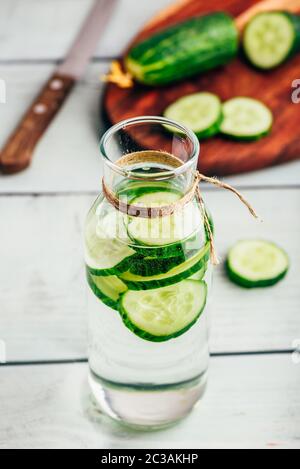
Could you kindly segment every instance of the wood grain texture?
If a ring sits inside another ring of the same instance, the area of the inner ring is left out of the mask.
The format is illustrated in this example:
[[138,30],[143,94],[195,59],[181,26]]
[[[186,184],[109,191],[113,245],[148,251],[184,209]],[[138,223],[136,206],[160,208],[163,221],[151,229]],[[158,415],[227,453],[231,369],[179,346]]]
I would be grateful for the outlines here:
[[[86,356],[86,288],[84,274],[82,236],[82,229],[85,215],[93,200],[92,196],[75,196],[0,197],[1,228],[0,237],[0,339],[6,342],[8,361],[28,361],[74,359]],[[246,352],[260,350],[290,350],[293,346],[293,341],[300,338],[300,297],[299,288],[300,266],[300,221],[296,214],[300,204],[300,190],[284,190],[246,191],[245,195],[264,219],[263,223],[256,222],[233,196],[222,191],[204,191],[206,201],[214,214],[216,229],[216,242],[220,258],[224,259],[229,248],[236,240],[251,237],[271,239],[286,249],[291,259],[291,269],[286,279],[273,288],[245,290],[231,283],[226,277],[222,265],[215,270],[212,313],[211,352]]]
[[9,174],[16,173],[24,169],[30,164],[34,150],[38,142],[56,115],[59,111],[74,85],[75,81],[72,77],[56,73],[54,73],[49,79],[24,116],[0,152],[0,167],[3,172]]
[[[91,64],[88,68],[84,77],[76,86],[58,115],[36,148],[33,164],[25,171],[19,174],[6,176],[0,173],[0,193],[39,193],[58,192],[63,193],[70,191],[78,193],[82,192],[99,191],[102,171],[99,150],[99,140],[105,129],[105,123],[99,119],[99,103],[103,90],[103,85],[98,78],[107,71],[109,62]],[[6,105],[0,105],[0,148],[4,145],[12,130],[21,118],[25,110],[35,98],[36,90],[40,88],[53,71],[54,64],[21,64],[0,66],[0,76],[9,85]],[[284,165],[272,167],[262,170],[226,178],[226,182],[240,187],[249,186],[300,185],[300,161],[294,161]],[[72,172],[70,177],[70,167]]]
[[[131,89],[121,89],[112,84],[108,84],[105,95],[104,104],[109,119],[113,124],[123,119],[143,115],[161,115],[166,107],[179,97],[198,91],[210,91],[218,94],[223,101],[238,95],[243,95],[260,99],[272,109],[275,121],[272,133],[259,141],[248,143],[233,142],[219,137],[203,142],[199,167],[201,171],[209,175],[224,175],[240,173],[259,169],[271,165],[275,165],[299,158],[300,154],[300,139],[298,129],[300,121],[300,108],[291,99],[293,81],[297,76],[300,65],[299,55],[272,72],[261,72],[252,68],[240,57],[226,66],[172,85],[158,88],[151,88],[137,84]],[[257,0],[216,0],[208,3],[190,0],[179,10],[171,11],[170,15],[163,15],[155,22],[151,22],[135,39],[135,43],[147,37],[152,33],[196,15],[224,9],[236,17],[250,7],[257,4]],[[168,144],[168,136],[160,133],[153,137],[137,142],[145,148],[158,147]]]
[[136,448],[300,448],[300,365],[293,364],[291,355],[236,357],[213,358],[211,362],[208,390],[202,402],[189,417],[176,426],[160,432],[135,432],[119,426],[100,414],[89,399],[86,381],[87,365],[32,366],[0,368],[1,379],[0,396],[0,448],[74,448],[117,449]]

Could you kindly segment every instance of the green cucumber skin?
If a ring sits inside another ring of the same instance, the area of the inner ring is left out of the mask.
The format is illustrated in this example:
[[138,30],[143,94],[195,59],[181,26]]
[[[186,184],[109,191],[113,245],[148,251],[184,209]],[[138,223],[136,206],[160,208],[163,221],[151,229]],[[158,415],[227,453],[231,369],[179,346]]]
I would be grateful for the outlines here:
[[127,197],[128,203],[130,203],[136,198],[142,196],[146,194],[149,194],[157,192],[171,192],[175,193],[180,194],[180,191],[173,188],[166,187],[162,186],[161,187],[157,186],[153,186],[149,187],[142,187],[133,189],[123,190],[119,191],[118,194],[119,197]]
[[184,241],[174,243],[162,246],[157,246],[153,247],[144,245],[139,241],[135,240],[132,242],[137,243],[131,247],[141,256],[146,257],[164,258],[168,258],[167,259],[176,257],[180,258],[183,262],[192,255],[191,254],[198,250],[203,246],[202,234],[199,232],[193,234]]
[[125,279],[121,274],[120,278],[127,286],[129,290],[133,290],[137,291],[142,290],[147,290],[160,288],[174,284],[188,278],[203,268],[208,261],[210,256],[210,252],[209,251],[197,262],[191,267],[185,271],[171,277],[166,278],[157,280],[153,279],[149,281],[134,281]]
[[163,258],[160,260],[156,258],[141,258],[140,262],[132,263],[129,271],[133,274],[146,277],[166,273],[174,267],[180,264],[183,260],[179,257],[171,257],[169,258]]
[[[206,210],[206,214],[211,231],[212,235],[216,234],[215,233],[215,227],[213,219],[211,214],[209,210],[207,208]],[[206,226],[204,226],[206,235],[206,238],[207,242],[210,241],[210,238],[208,230]]]
[[126,258],[121,261],[120,263],[113,267],[108,269],[97,269],[93,268],[86,264],[86,267],[90,274],[97,276],[103,276],[101,277],[117,275],[118,276],[127,271],[130,267],[132,260],[137,256],[133,254],[133,255]]
[[238,51],[238,32],[232,17],[222,11],[207,15],[193,18],[156,34],[133,47],[125,60],[125,65],[128,71],[139,81],[147,85],[164,85],[225,64],[235,57]]
[[276,284],[285,277],[288,271],[288,268],[277,276],[271,279],[266,279],[262,280],[252,281],[240,276],[236,272],[232,270],[228,261],[228,259],[225,264],[225,268],[228,276],[231,281],[236,284],[240,286],[248,289],[255,288],[263,288],[275,285]]
[[295,34],[295,41],[292,49],[288,58],[293,57],[296,53],[300,52],[300,16],[287,12],[281,12],[284,14],[289,18],[294,28]]
[[87,276],[87,281],[91,289],[97,298],[101,300],[104,304],[113,309],[117,311],[118,311],[118,308],[119,304],[104,294],[95,284],[92,279],[88,269],[87,268],[87,273],[86,278]]
[[229,140],[233,140],[237,142],[239,141],[242,142],[249,142],[249,143],[257,141],[269,135],[271,135],[270,134],[272,130],[272,125],[268,130],[259,134],[257,134],[253,136],[240,136],[224,133],[226,132],[222,132],[222,136]]
[[207,129],[203,131],[198,132],[196,131],[194,132],[199,140],[202,139],[204,139],[212,137],[216,135],[220,132],[220,127],[224,117],[223,114],[224,113],[221,113],[217,122],[213,125]]
[[119,303],[119,312],[123,321],[124,325],[132,332],[139,337],[144,340],[154,342],[164,342],[176,338],[180,336],[186,332],[197,322],[205,308],[207,299],[207,286],[205,282],[202,282],[205,284],[206,292],[206,298],[202,308],[192,322],[182,329],[173,334],[166,336],[155,336],[139,328],[132,323],[129,319],[125,310],[122,305],[122,298],[124,294],[121,296]]
[[160,258],[152,257],[142,257],[134,262],[132,262],[129,271],[133,274],[147,277],[166,273],[173,268],[179,265],[190,257],[196,254],[196,251],[189,252],[187,257],[180,256],[174,257]]

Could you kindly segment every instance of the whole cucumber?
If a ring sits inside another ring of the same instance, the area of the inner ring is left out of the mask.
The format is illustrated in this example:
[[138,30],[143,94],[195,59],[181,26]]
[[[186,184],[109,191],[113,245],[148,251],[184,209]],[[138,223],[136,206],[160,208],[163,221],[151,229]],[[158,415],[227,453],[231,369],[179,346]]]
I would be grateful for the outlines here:
[[126,69],[137,81],[149,85],[164,85],[208,70],[227,63],[237,55],[238,47],[238,32],[232,17],[222,11],[199,17],[196,17],[162,31],[154,35],[133,47],[128,54],[125,60]]

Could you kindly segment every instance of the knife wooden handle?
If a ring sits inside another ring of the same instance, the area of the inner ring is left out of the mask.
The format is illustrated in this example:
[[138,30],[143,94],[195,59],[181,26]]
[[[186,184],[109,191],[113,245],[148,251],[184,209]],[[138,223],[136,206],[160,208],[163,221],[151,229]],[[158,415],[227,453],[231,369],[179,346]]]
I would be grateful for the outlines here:
[[5,173],[15,173],[24,169],[30,164],[35,147],[41,137],[63,104],[66,98],[69,94],[75,82],[74,78],[68,76],[55,73],[48,81],[38,96],[32,104],[13,133],[8,140],[1,152],[0,157],[0,164],[1,170]]

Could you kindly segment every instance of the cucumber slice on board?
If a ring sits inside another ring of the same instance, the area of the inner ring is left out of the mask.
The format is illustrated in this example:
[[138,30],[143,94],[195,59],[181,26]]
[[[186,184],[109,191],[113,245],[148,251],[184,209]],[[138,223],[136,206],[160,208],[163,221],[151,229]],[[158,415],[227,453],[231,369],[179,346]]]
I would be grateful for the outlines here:
[[244,240],[237,243],[233,246],[229,252],[226,265],[229,278],[234,282],[244,287],[250,288],[257,287],[267,287],[275,284],[285,276],[289,267],[289,260],[287,254],[280,248],[273,243],[262,240]]
[[218,133],[223,116],[222,115],[222,106],[219,97],[209,92],[201,92],[188,95],[180,98],[166,108],[164,112],[164,117],[177,121],[188,127],[196,134],[198,138],[205,138],[210,137]]
[[155,342],[159,342],[166,341],[181,335],[191,328],[197,321],[204,309],[206,303],[207,289],[205,282],[190,280],[185,280],[177,284],[156,290],[148,291],[129,291],[122,295],[119,305],[119,310],[125,325],[133,332],[142,339]]
[[87,269],[87,278],[89,285],[91,289],[98,298],[105,304],[113,309],[118,310],[118,302],[121,294],[127,291],[127,286],[119,279],[115,276],[103,277],[94,276],[90,274]]
[[108,214],[101,220],[90,223],[87,226],[85,235],[86,237],[86,250],[85,257],[87,268],[92,275],[105,276],[117,275],[129,269],[131,259],[136,256],[136,252],[124,243],[115,238],[116,232],[118,229],[117,223],[122,222],[116,218],[116,214],[113,212]]
[[255,16],[248,24],[245,30],[243,38],[243,45],[246,56],[253,65],[261,69],[267,70],[276,67],[284,62],[295,53],[300,50],[300,17],[284,11],[274,11],[261,13]]
[[177,283],[189,277],[200,270],[206,263],[209,259],[210,253],[210,245],[208,242],[196,255],[164,274],[157,275],[146,277],[132,274],[131,272],[126,272],[120,275],[121,280],[132,290],[143,290],[156,289]]
[[261,102],[252,98],[246,97],[237,97],[226,101],[223,105],[223,110],[224,118],[220,128],[221,132],[225,135],[234,139],[241,140],[257,140],[266,135],[270,132],[273,122],[273,115],[269,108]]

